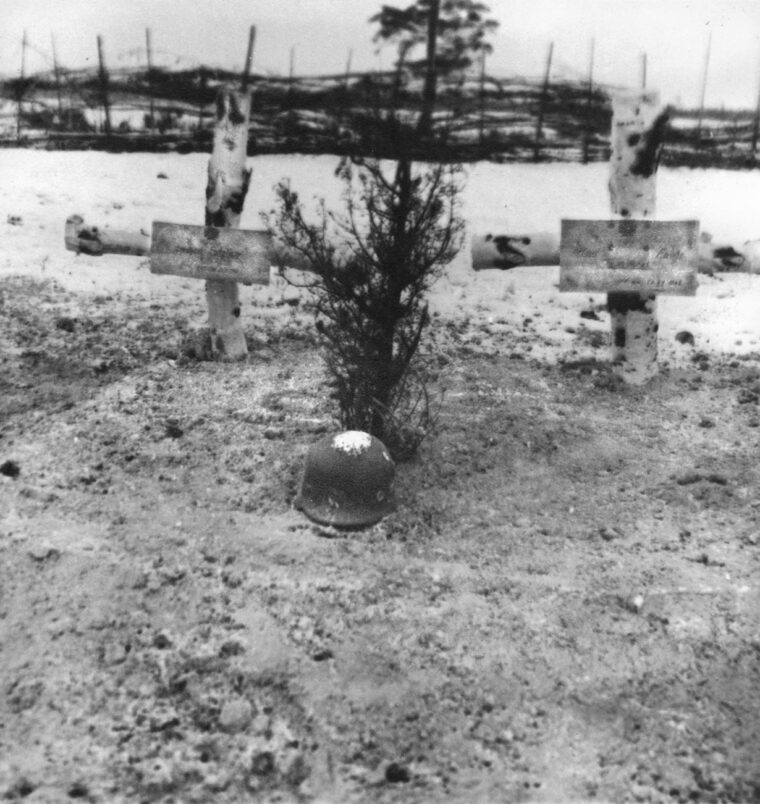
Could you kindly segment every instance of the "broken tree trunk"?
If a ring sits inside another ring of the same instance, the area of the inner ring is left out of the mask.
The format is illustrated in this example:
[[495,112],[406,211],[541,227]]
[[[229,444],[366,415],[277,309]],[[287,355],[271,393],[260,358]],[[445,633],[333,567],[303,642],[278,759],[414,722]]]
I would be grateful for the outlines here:
[[[228,88],[222,88],[217,95],[215,133],[212,153],[208,166],[208,182],[206,192],[205,225],[219,227],[238,227],[252,172],[245,167],[247,152],[250,97]],[[212,353],[217,359],[230,360],[244,359],[248,353],[241,320],[238,283],[232,281],[207,279],[206,286]]]
[[[660,105],[657,92],[637,92],[613,98],[612,142],[611,170],[609,187],[612,213],[623,218],[645,219],[654,217],[656,204],[656,174],[668,117]],[[612,361],[615,372],[630,384],[641,385],[657,375],[657,303],[655,294],[645,293],[612,292],[606,297],[611,319]]]

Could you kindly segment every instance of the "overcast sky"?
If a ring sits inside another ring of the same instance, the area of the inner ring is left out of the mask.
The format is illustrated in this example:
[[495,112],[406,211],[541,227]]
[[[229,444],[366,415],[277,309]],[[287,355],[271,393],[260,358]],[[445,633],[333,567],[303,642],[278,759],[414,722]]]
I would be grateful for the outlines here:
[[[136,65],[145,61],[145,28],[151,28],[155,61],[165,65],[190,66],[199,63],[238,69],[244,61],[249,25],[258,26],[254,71],[287,74],[293,46],[296,74],[337,73],[345,69],[349,51],[353,50],[352,65],[356,70],[392,67],[394,53],[386,48],[378,54],[369,20],[384,0],[87,0],[0,0],[0,73],[11,76],[20,74],[23,32],[28,32],[27,73],[51,67],[53,35],[60,64],[71,68],[97,63],[96,34],[103,35],[106,60],[111,67]],[[760,0],[490,0],[491,15],[501,23],[487,69],[495,75],[542,75],[549,43],[554,42],[553,76],[583,78],[587,74],[591,38],[595,39],[595,77],[601,82],[635,87],[640,83],[642,54],[647,53],[647,85],[660,90],[664,100],[686,106],[698,106],[709,32],[713,32],[706,97],[707,105],[754,109],[760,85]],[[407,6],[412,0],[385,0],[387,5]]]

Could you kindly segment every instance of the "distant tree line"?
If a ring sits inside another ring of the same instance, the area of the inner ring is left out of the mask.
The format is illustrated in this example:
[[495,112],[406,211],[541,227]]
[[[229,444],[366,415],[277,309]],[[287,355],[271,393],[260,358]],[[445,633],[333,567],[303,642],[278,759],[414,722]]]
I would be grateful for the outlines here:
[[[394,68],[386,72],[350,73],[313,77],[250,75],[249,87],[252,92],[251,152],[328,152],[344,154],[356,151],[393,158],[395,145],[375,119],[378,110],[397,110],[398,121],[415,120],[415,157],[454,160],[493,159],[518,162],[530,159],[603,160],[608,157],[611,110],[609,88],[597,83],[591,88],[583,81],[552,80],[545,86],[522,78],[500,79],[488,74],[486,58],[493,51],[489,38],[499,26],[484,3],[473,0],[419,0],[403,8],[384,4],[370,20],[376,43],[396,48]],[[25,139],[47,139],[52,147],[110,147],[139,150],[170,148],[205,151],[210,147],[214,96],[220,84],[239,82],[239,73],[201,66],[192,69],[170,70],[155,67],[120,71],[72,70],[57,67],[53,72],[5,80],[0,91],[16,110],[5,108],[4,144],[23,144]],[[705,110],[699,115],[725,124],[700,127],[689,124],[696,113],[679,113],[682,125],[672,128],[663,158],[666,164],[755,165],[756,125],[753,114]],[[110,94],[110,105],[137,109],[138,114],[102,130],[100,109]]]

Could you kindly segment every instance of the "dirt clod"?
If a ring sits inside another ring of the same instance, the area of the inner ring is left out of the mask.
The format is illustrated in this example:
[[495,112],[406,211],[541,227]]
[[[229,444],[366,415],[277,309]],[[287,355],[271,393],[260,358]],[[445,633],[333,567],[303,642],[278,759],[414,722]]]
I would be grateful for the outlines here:
[[61,316],[55,320],[55,326],[56,328],[66,332],[72,333],[76,330],[77,319],[67,316]]
[[270,751],[260,751],[253,756],[250,769],[253,774],[261,777],[268,776],[274,773],[276,768],[274,754]]
[[20,466],[15,460],[5,460],[0,466],[0,474],[15,479],[20,475]]
[[703,479],[703,475],[701,473],[693,471],[689,471],[676,476],[676,483],[681,486],[694,484],[699,482]]
[[411,774],[409,768],[406,766],[392,761],[386,768],[385,773],[385,781],[392,784],[403,783],[408,783],[411,779]]
[[49,559],[58,559],[61,555],[61,551],[53,545],[44,541],[39,543],[34,544],[28,548],[28,555],[37,562],[43,562]]
[[88,786],[82,782],[76,782],[67,789],[67,794],[69,798],[74,799],[88,798],[90,796],[90,792]]
[[168,635],[162,632],[158,632],[153,638],[153,642],[152,643],[154,647],[160,650],[165,650],[172,646],[172,642]]
[[252,720],[253,714],[253,709],[249,701],[241,699],[237,700],[227,701],[223,706],[219,718],[219,725],[225,731],[231,733],[237,733],[245,730]]
[[184,431],[182,427],[180,427],[179,422],[175,419],[168,419],[165,424],[164,435],[169,438],[179,438],[184,435]]

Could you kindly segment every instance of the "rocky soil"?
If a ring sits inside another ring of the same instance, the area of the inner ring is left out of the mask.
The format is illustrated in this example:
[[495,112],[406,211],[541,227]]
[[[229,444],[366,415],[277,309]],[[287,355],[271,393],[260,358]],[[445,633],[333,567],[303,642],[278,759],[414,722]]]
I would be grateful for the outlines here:
[[367,532],[339,534],[318,528],[292,509],[305,451],[322,434],[336,430],[308,314],[297,297],[270,293],[249,306],[251,358],[239,366],[200,362],[187,347],[190,322],[202,314],[202,300],[155,304],[149,296],[72,292],[53,280],[10,275],[0,283],[0,559],[0,796],[24,802],[493,802],[760,802],[760,644],[759,353],[716,354],[687,342],[672,344],[683,358],[643,390],[619,385],[606,364],[609,328],[604,310],[583,308],[559,350],[536,329],[537,317],[438,313],[433,328],[441,403],[438,428],[415,461],[398,467],[399,511]]
[[[201,282],[152,275],[140,258],[78,256],[63,249],[63,221],[77,211],[90,223],[131,230],[157,220],[200,222],[207,157],[5,151],[0,154],[0,508],[0,800],[29,802],[381,802],[760,802],[760,467],[760,276],[702,275],[697,297],[659,300],[661,376],[644,388],[621,387],[609,370],[609,322],[602,297],[558,293],[556,267],[473,274],[466,250],[435,288],[430,344],[439,425],[415,460],[397,467],[398,511],[370,530],[347,535],[315,527],[292,507],[308,445],[337,429],[306,300],[281,284],[243,289],[243,316],[251,353],[246,363],[227,365],[198,360],[198,329],[206,315]],[[567,215],[591,218],[608,213],[605,166],[474,166],[468,170],[464,209],[471,231],[545,231]],[[696,218],[718,238],[755,239],[758,174],[662,170],[659,180],[661,215]],[[339,203],[332,158],[256,158],[242,226],[256,228],[280,177],[292,176],[296,189]]]

